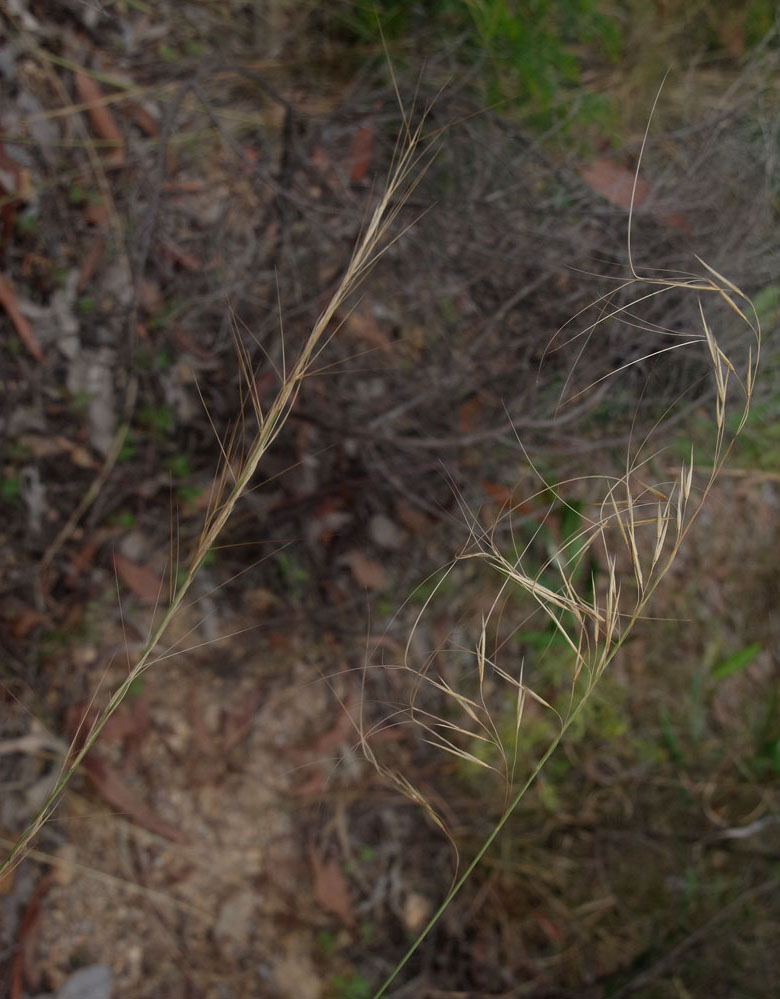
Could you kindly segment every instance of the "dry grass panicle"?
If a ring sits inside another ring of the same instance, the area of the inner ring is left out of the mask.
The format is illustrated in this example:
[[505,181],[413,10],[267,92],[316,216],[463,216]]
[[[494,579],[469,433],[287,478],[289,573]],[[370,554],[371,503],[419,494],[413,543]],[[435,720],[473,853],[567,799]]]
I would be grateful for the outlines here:
[[[589,512],[577,517],[579,526],[559,543],[539,567],[528,564],[532,540],[507,552],[506,538],[514,538],[513,518],[541,500],[567,506],[573,483],[544,484],[541,493],[509,505],[489,529],[481,525],[477,515],[469,514],[471,542],[437,583],[438,589],[458,566],[476,559],[500,578],[492,599],[488,597],[471,651],[462,641],[441,640],[431,652],[419,659],[412,632],[403,662],[392,669],[409,678],[406,723],[419,730],[424,740],[467,765],[495,772],[505,783],[505,807],[492,832],[460,875],[444,901],[376,996],[382,995],[472,873],[583,709],[674,563],[749,416],[761,352],[760,320],[749,298],[729,280],[701,260],[701,276],[661,277],[640,275],[634,267],[629,238],[631,277],[624,287],[634,292],[629,304],[611,305],[611,296],[597,305],[599,316],[586,332],[591,337],[601,324],[630,313],[632,327],[637,307],[667,293],[683,291],[697,299],[701,329],[684,335],[668,349],[694,348],[705,354],[714,384],[714,411],[712,415],[712,453],[703,458],[692,451],[669,476],[658,482],[651,478],[659,457],[651,430],[641,442],[629,446],[623,475],[596,477],[589,485]],[[569,669],[558,704],[550,704],[521,657],[508,667],[500,661],[507,644],[506,630],[497,626],[510,594],[527,607],[520,630],[539,617],[548,635],[548,647],[560,642]],[[529,702],[557,718],[556,733],[536,761],[518,761],[518,745],[525,712]],[[371,746],[371,731],[361,733],[367,758],[449,835],[444,817],[407,779],[379,761]],[[741,323],[746,335],[727,353],[717,340],[704,305],[712,298]],[[435,589],[416,618],[415,631],[435,603]],[[514,704],[508,721],[495,710],[501,704]],[[456,656],[459,668],[450,668],[447,657]],[[399,724],[400,708],[387,723]],[[604,379],[620,375],[620,369],[604,374]]]
[[234,445],[237,434],[226,444],[219,441],[223,461],[219,488],[211,498],[203,529],[192,554],[183,566],[179,566],[176,538],[172,537],[167,600],[159,593],[160,612],[140,655],[128,670],[126,678],[111,695],[106,706],[92,720],[87,731],[79,730],[58,777],[53,791],[3,862],[2,869],[13,868],[55,809],[63,791],[106,725],[144,672],[154,667],[160,658],[158,649],[171,624],[185,604],[194,582],[208,553],[217,543],[241,498],[249,487],[263,458],[276,439],[294,406],[305,380],[309,376],[329,338],[335,335],[333,324],[337,311],[346,302],[385,250],[398,213],[421,179],[430,160],[431,147],[424,114],[419,124],[405,123],[388,183],[371,214],[346,270],[295,359],[288,365],[283,352],[281,368],[277,373],[281,386],[269,405],[262,405],[257,392],[257,382],[249,354],[237,338],[237,352],[246,391],[243,410],[251,409],[257,427],[247,454],[237,454]]

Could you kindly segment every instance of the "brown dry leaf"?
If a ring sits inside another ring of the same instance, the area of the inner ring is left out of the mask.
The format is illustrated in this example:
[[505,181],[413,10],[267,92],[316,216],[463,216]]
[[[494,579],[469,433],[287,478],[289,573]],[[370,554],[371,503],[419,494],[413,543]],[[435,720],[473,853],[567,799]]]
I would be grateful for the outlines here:
[[7,152],[2,141],[0,141],[0,170],[8,174],[14,179],[10,189],[0,176],[0,184],[5,190],[5,194],[14,194],[19,201],[29,201],[34,196],[34,191],[28,170],[16,162]]
[[194,273],[202,272],[203,268],[201,261],[192,253],[181,248],[169,239],[163,239],[160,244],[160,249],[162,254],[184,270]]
[[324,149],[320,146],[315,146],[311,152],[310,158],[311,166],[317,171],[324,175],[329,174],[332,170],[332,165],[328,156]]
[[51,869],[52,880],[54,885],[61,886],[66,886],[72,882],[76,873],[75,864],[77,860],[77,851],[74,843],[63,843],[56,851],[55,855],[56,860]]
[[85,447],[81,445],[72,443],[63,438],[58,436],[56,439],[61,446],[63,451],[68,453],[71,461],[76,467],[84,469],[94,469],[99,467],[99,463],[95,461]]
[[367,589],[377,591],[384,589],[386,585],[386,575],[384,567],[378,562],[357,549],[346,554],[344,558],[349,567],[356,582]]
[[151,721],[149,710],[149,695],[145,693],[125,701],[120,707],[108,720],[102,729],[100,738],[102,743],[131,743],[136,746],[141,743],[150,729]]
[[259,689],[255,689],[244,696],[238,705],[224,716],[222,728],[224,736],[223,747],[224,753],[228,753],[248,736],[255,716],[263,702],[263,692]]
[[563,934],[557,924],[544,915],[539,915],[537,918],[537,923],[545,934],[553,943],[560,944],[563,938]]
[[19,309],[16,294],[4,278],[0,274],[0,304],[9,317],[21,341],[31,355],[39,362],[45,363],[45,358],[29,322]]
[[175,343],[185,351],[191,354],[197,359],[205,363],[218,363],[217,355],[200,345],[182,328],[177,326],[173,331],[173,336]]
[[721,42],[732,60],[741,58],[745,51],[745,24],[746,10],[733,11],[721,10],[711,15],[710,22],[715,28]]
[[354,701],[354,694],[350,691],[340,708],[333,726],[318,736],[314,741],[311,748],[318,754],[325,754],[333,751],[346,740],[353,736],[355,729],[352,719],[352,710],[355,706]]
[[163,593],[163,588],[160,577],[150,568],[142,566],[118,552],[114,552],[114,567],[118,577],[143,604],[152,605],[159,602]]
[[2,220],[2,244],[4,248],[10,244],[13,234],[15,210],[21,202],[30,200],[33,193],[28,171],[24,169],[11,157],[6,152],[3,144],[0,140],[0,194],[10,196],[2,198],[2,206],[0,213]]
[[105,226],[109,219],[110,213],[105,199],[101,196],[97,196],[89,200],[84,210],[84,218],[90,224],[99,228]]
[[323,910],[337,916],[347,927],[353,927],[355,922],[349,888],[339,863],[337,859],[325,860],[313,846],[309,852],[314,878],[313,893],[316,902]]
[[288,794],[292,797],[301,798],[314,797],[318,797],[322,795],[326,789],[328,782],[327,775],[319,768],[316,773],[304,779],[299,783],[289,789]]
[[[577,169],[584,182],[596,193],[603,197],[612,204],[626,211],[631,208],[635,173],[605,158],[597,158]],[[633,203],[635,207],[645,205],[659,223],[669,228],[679,230],[690,236],[691,232],[687,219],[681,212],[662,208],[651,203],[653,192],[649,184],[643,178],[637,177]]]
[[108,764],[93,752],[84,760],[84,767],[95,789],[107,804],[127,816],[131,821],[153,833],[178,844],[186,845],[189,839],[179,828],[162,820],[126,786]]
[[92,562],[98,549],[99,541],[97,537],[93,537],[84,542],[72,557],[67,574],[67,582],[70,587],[74,588],[85,572],[87,568]]
[[678,211],[672,210],[659,210],[654,213],[659,222],[668,228],[681,231],[688,236],[692,236],[692,231],[684,214]]
[[15,876],[15,868],[8,868],[2,873],[0,873],[0,897],[7,896],[13,893]]
[[399,498],[395,504],[395,513],[397,518],[404,527],[413,533],[421,533],[427,531],[431,528],[431,519],[424,513],[407,500],[403,498]]
[[[606,158],[597,158],[579,167],[578,172],[583,181],[595,192],[617,207],[628,211],[631,206],[635,175],[634,173]],[[647,201],[650,193],[649,185],[643,178],[637,177],[634,205],[638,206]]]
[[41,977],[35,958],[37,938],[40,926],[40,903],[54,882],[50,872],[40,879],[22,915],[17,934],[17,945],[12,964],[8,994],[10,999],[22,999],[24,982],[32,986],[34,991],[38,991]]
[[108,160],[108,164],[114,166],[121,166],[124,162],[124,142],[122,134],[110,109],[102,103],[103,95],[97,82],[85,73],[75,71],[74,76],[74,81],[77,93],[82,103],[88,105],[87,112],[92,126],[96,134],[101,138],[113,144],[118,148],[111,150]]
[[30,455],[38,459],[67,453],[75,466],[83,468],[97,468],[97,463],[83,446],[74,443],[59,435],[52,437],[48,437],[31,433],[21,434],[19,439],[21,444],[26,448]]
[[479,395],[475,395],[460,405],[458,409],[458,429],[460,433],[465,434],[473,433],[477,428],[484,409],[483,401]]
[[15,640],[20,640],[26,637],[33,628],[46,622],[46,618],[44,614],[30,607],[23,607],[12,617],[6,621],[6,626],[9,633]]
[[121,107],[122,112],[131,120],[136,124],[138,128],[148,136],[152,138],[158,137],[160,133],[160,128],[158,124],[146,108],[135,101],[129,100],[123,103]]
[[217,754],[216,744],[211,730],[205,718],[199,702],[195,686],[190,687],[188,699],[188,719],[191,736],[191,745],[198,755],[209,758],[214,758]]
[[361,126],[355,134],[350,148],[350,183],[358,183],[366,178],[371,162],[373,131],[369,126]]
[[360,341],[381,352],[389,359],[393,359],[393,346],[388,336],[384,333],[375,319],[367,310],[354,309],[344,322],[344,330],[348,337]]
[[98,232],[94,236],[87,250],[84,254],[79,269],[77,284],[77,292],[82,293],[88,285],[105,257],[105,237],[102,232]]
[[430,917],[433,907],[430,899],[418,892],[412,891],[407,895],[403,907],[403,919],[405,927],[409,933],[415,935],[419,933]]
[[206,186],[206,182],[200,179],[190,178],[182,178],[182,179],[166,181],[163,185],[163,190],[167,193],[177,194],[190,193],[197,193],[203,190]]
[[274,651],[283,652],[288,652],[292,644],[290,634],[277,631],[273,631],[268,634],[268,640],[270,648]]
[[148,278],[142,278],[138,287],[138,302],[147,314],[152,315],[162,309],[165,303],[164,295],[158,283]]
[[248,591],[243,597],[243,603],[252,615],[257,617],[266,615],[278,604],[279,598],[273,591],[265,587],[257,587]]
[[480,484],[484,495],[489,498],[502,504],[507,504],[511,502],[512,496],[512,489],[506,484],[489,480],[482,480]]
[[50,437],[32,433],[22,433],[19,438],[20,445],[28,452],[30,456],[36,459],[40,459],[49,457],[60,454],[63,449],[57,438]]
[[326,498],[317,505],[310,520],[306,534],[319,545],[329,545],[338,531],[342,529],[353,519],[353,515],[345,509],[345,502],[342,497],[335,496]]

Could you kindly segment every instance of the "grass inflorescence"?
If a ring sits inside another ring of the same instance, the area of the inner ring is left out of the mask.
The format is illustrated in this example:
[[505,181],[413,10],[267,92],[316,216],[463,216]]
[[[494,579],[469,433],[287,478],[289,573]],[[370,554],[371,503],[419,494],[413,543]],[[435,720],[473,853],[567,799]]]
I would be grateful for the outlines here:
[[[640,274],[634,265],[629,234],[628,253],[631,276],[621,290],[633,292],[629,304],[612,305],[612,295],[596,304],[598,318],[584,331],[589,337],[603,324],[632,312],[643,302],[671,292],[693,294],[698,300],[700,330],[685,334],[668,349],[698,349],[707,357],[713,381],[712,452],[702,456],[691,451],[661,482],[651,479],[658,455],[652,431],[638,444],[629,445],[623,474],[591,477],[589,514],[574,506],[578,528],[563,538],[541,565],[534,558],[533,538],[523,546],[515,535],[512,518],[541,501],[565,507],[573,483],[550,484],[544,480],[540,493],[510,505],[488,530],[469,514],[470,541],[439,581],[472,560],[487,566],[499,581],[469,652],[461,639],[451,645],[441,642],[421,661],[411,634],[402,664],[392,668],[409,677],[408,705],[402,716],[432,745],[469,766],[496,773],[505,785],[505,806],[493,828],[426,925],[374,998],[381,997],[466,883],[553,754],[580,717],[603,676],[645,614],[652,597],[673,566],[685,540],[701,512],[750,413],[761,350],[760,320],[749,298],[729,280],[702,261],[700,275],[662,276]],[[521,656],[510,668],[499,660],[506,647],[506,628],[496,624],[506,613],[508,597],[519,595],[530,609],[517,630],[526,629],[535,615],[543,621],[534,634],[547,634],[548,649],[555,643],[558,662],[563,647],[568,668],[562,696],[552,704]],[[530,768],[521,767],[518,752],[524,715],[529,702],[553,716],[555,734]],[[430,819],[449,835],[445,819],[409,779],[380,762],[370,743],[376,728],[362,732],[364,750],[369,760],[406,795],[423,806]],[[707,317],[705,303],[714,297],[744,327],[751,342],[725,335],[729,350],[722,346]],[[436,600],[435,588],[416,618],[415,632]],[[514,705],[509,722],[495,712],[497,703]],[[445,661],[449,655],[458,659],[458,668],[449,669]],[[399,724],[400,710],[385,724]],[[506,537],[514,539],[507,555]]]
[[6,857],[0,870],[15,866],[54,811],[63,792],[105,726],[145,672],[163,658],[158,649],[171,624],[185,604],[195,580],[231,518],[238,502],[250,487],[261,462],[282,430],[307,379],[333,332],[334,317],[398,233],[393,231],[397,216],[430,162],[431,148],[423,114],[421,123],[414,127],[406,121],[387,185],[370,216],[337,288],[319,316],[294,361],[288,365],[283,353],[278,391],[269,405],[261,405],[248,352],[236,337],[236,349],[246,391],[241,410],[246,415],[250,409],[257,426],[247,453],[238,453],[238,427],[227,444],[219,439],[222,462],[217,488],[213,492],[202,530],[190,558],[180,566],[176,538],[172,534],[168,594],[159,594],[158,603],[165,605],[145,642],[143,650],[87,730],[78,732],[49,797]]

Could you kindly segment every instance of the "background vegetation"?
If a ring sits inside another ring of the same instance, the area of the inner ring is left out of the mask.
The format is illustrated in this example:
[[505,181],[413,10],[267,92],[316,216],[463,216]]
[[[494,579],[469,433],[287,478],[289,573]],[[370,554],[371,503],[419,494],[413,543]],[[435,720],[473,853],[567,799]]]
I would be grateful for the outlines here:
[[[338,281],[391,171],[404,115],[423,126],[432,150],[393,216],[388,248],[362,289],[340,305],[288,421],[201,573],[151,669],[136,680],[27,859],[3,881],[3,955],[10,998],[63,988],[79,974],[105,975],[102,995],[263,995],[342,999],[373,995],[451,884],[457,857],[468,860],[500,818],[508,794],[496,748],[464,736],[459,757],[435,748],[409,717],[408,655],[450,686],[473,677],[474,638],[495,600],[495,577],[477,560],[440,572],[471,538],[489,535],[503,558],[524,554],[539,569],[578,541],[597,493],[587,476],[623,475],[627,451],[654,431],[646,475],[654,483],[711,445],[713,394],[706,351],[667,349],[701,325],[696,298],[680,289],[633,307],[627,255],[628,212],[633,188],[632,253],[640,272],[701,271],[695,253],[752,296],[765,331],[764,363],[751,422],[664,587],[488,855],[390,991],[395,996],[767,996],[776,982],[780,749],[777,600],[778,360],[778,31],[773,4],[477,0],[293,3],[18,5],[2,14],[2,339],[3,835],[9,849],[48,795],[68,744],[126,676],[167,596],[169,567],[197,551],[224,440],[235,462],[254,440],[250,396],[266,411]],[[489,640],[508,670],[522,667],[545,703],[566,703],[572,660],[557,631],[508,590]],[[516,728],[516,693],[494,679],[479,692],[517,782],[531,770],[556,730],[554,716],[533,702]],[[419,718],[459,723],[442,686],[412,687]],[[402,775],[429,806],[407,801],[361,757],[360,729],[386,772]],[[714,307],[708,317],[726,349],[743,334],[732,312]],[[597,595],[609,572],[596,551],[579,571]],[[643,133],[666,70],[636,188],[632,187]],[[632,578],[630,562],[616,567],[624,587]]]

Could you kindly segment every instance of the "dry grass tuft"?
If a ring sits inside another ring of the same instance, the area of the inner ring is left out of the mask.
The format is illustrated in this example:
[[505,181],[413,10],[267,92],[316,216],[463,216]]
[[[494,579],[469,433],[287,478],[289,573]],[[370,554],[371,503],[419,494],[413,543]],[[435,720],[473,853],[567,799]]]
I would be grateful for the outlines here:
[[[644,613],[652,596],[673,565],[685,539],[701,511],[748,416],[755,386],[761,347],[760,323],[749,299],[739,288],[701,260],[705,272],[697,277],[663,278],[641,276],[634,268],[628,245],[632,276],[621,290],[634,289],[631,305],[612,308],[602,300],[595,304],[600,316],[587,330],[589,336],[602,324],[657,296],[682,291],[697,295],[701,331],[684,337],[681,346],[706,350],[714,381],[713,450],[701,464],[703,479],[693,488],[697,465],[693,451],[665,481],[648,483],[657,454],[651,448],[652,432],[636,449],[629,448],[623,475],[598,478],[599,494],[579,529],[564,539],[539,568],[529,566],[529,542],[520,553],[507,554],[506,538],[514,537],[513,518],[544,496],[565,505],[565,491],[573,484],[545,485],[539,493],[506,510],[490,530],[479,529],[477,516],[472,516],[471,540],[436,586],[457,566],[473,560],[488,567],[500,580],[496,595],[482,619],[470,652],[461,643],[448,650],[442,644],[421,660],[412,654],[414,634],[410,637],[400,670],[411,679],[405,721],[421,732],[423,739],[466,764],[497,772],[506,785],[506,805],[498,822],[413,945],[375,996],[381,996],[465,883],[573,723],[579,717],[600,680]],[[522,659],[511,669],[499,664],[498,655],[506,641],[496,639],[493,652],[488,638],[509,594],[518,595],[542,618],[550,635],[565,647],[569,664],[568,692],[559,705],[552,705],[537,688]],[[525,709],[530,701],[557,716],[557,732],[529,772],[517,776],[519,736]],[[751,340],[726,353],[706,317],[703,301],[713,295],[748,328]],[[361,737],[367,757],[446,832],[444,820],[408,781],[377,763],[368,732]],[[515,706],[509,724],[495,713],[497,686]],[[457,652],[463,668],[455,681],[441,660],[445,652]],[[415,632],[431,606],[435,590],[417,617]],[[732,406],[738,407],[736,419],[726,417]],[[601,585],[597,584],[595,567],[601,567]]]
[[220,441],[222,463],[218,489],[213,497],[194,551],[184,567],[178,567],[176,538],[172,536],[168,603],[149,635],[142,652],[87,731],[79,731],[60,770],[54,789],[41,809],[15,844],[1,866],[0,870],[12,869],[22,858],[35,837],[52,814],[64,790],[105,726],[141,675],[165,657],[158,649],[171,623],[182,607],[209,551],[215,546],[242,496],[247,492],[261,462],[279,435],[296,403],[305,380],[311,374],[323,349],[334,334],[331,329],[338,310],[349,298],[387,248],[399,236],[394,233],[397,216],[421,179],[430,161],[432,145],[425,130],[427,114],[423,114],[420,123],[413,127],[407,118],[398,144],[388,182],[371,215],[338,286],[316,321],[294,362],[288,367],[283,355],[282,366],[279,372],[280,387],[272,402],[265,409],[261,406],[249,354],[236,338],[239,363],[246,391],[244,414],[250,405],[257,428],[247,455],[235,454],[238,435],[234,434],[226,446]]

